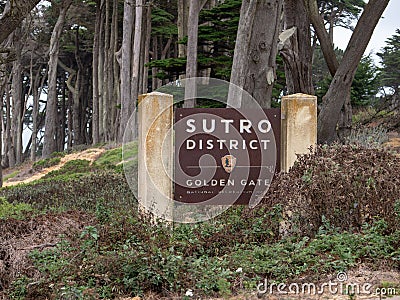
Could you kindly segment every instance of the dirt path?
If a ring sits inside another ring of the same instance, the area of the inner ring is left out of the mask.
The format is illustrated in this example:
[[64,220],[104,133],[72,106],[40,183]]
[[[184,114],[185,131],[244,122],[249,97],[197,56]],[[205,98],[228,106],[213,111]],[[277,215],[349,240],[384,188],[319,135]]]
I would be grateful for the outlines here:
[[59,169],[63,166],[69,161],[78,159],[87,160],[91,162],[95,161],[101,154],[105,152],[105,149],[101,148],[93,148],[80,152],[72,153],[62,157],[60,163],[57,165],[47,168],[35,173],[32,173],[32,166],[28,165],[24,168],[22,168],[19,174],[12,178],[11,178],[3,183],[3,187],[16,185],[22,183],[27,183],[32,182],[39,179],[43,177],[50,172]]

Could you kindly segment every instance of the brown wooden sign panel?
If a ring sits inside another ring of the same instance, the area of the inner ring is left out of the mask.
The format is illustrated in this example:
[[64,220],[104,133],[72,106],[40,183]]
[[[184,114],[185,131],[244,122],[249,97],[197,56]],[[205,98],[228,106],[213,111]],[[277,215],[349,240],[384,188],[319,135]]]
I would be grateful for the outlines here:
[[262,197],[269,186],[275,172],[279,171],[280,161],[280,109],[261,110],[224,108],[206,109],[196,108],[192,109],[178,108],[175,112],[175,174],[174,199],[179,202],[195,204],[215,204],[219,205],[238,204],[248,204],[256,197]]

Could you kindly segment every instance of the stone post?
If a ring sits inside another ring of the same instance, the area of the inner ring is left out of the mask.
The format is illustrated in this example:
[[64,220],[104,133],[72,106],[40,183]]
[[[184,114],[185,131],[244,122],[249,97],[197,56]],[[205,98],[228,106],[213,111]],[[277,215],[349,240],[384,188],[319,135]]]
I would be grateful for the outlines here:
[[296,159],[296,154],[304,154],[309,153],[310,146],[314,148],[317,144],[317,97],[305,94],[294,94],[294,95],[283,96],[281,106],[281,171],[286,172],[292,167]]
[[172,221],[173,195],[173,184],[172,180],[173,170],[173,137],[172,133],[173,125],[173,96],[157,92],[153,92],[148,94],[140,95],[138,103],[139,143],[138,152],[138,191],[139,211],[153,214],[153,220],[163,217],[164,219]]

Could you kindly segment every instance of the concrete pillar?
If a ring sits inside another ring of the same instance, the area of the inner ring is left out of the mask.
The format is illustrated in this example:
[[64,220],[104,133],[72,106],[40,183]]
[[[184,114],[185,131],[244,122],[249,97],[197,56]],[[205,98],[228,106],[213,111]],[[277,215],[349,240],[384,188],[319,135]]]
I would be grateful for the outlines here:
[[152,213],[155,220],[159,218],[163,218],[167,220],[172,220],[173,196],[173,184],[172,180],[173,168],[173,142],[172,138],[173,118],[173,96],[166,94],[155,92],[147,94],[141,95],[140,94],[138,104],[139,144],[138,151],[138,192],[139,210],[143,212]]
[[296,159],[296,154],[304,154],[309,153],[310,146],[314,148],[317,144],[317,97],[305,94],[294,94],[294,95],[283,96],[281,106],[281,171],[288,172],[293,165]]

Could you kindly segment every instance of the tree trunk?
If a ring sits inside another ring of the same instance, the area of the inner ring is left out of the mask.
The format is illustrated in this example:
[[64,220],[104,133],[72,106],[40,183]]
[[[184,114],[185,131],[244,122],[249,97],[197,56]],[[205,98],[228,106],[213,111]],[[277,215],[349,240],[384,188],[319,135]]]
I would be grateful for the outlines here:
[[[198,27],[199,15],[200,9],[198,0],[190,0],[189,12],[188,31],[187,61],[186,64],[186,79],[194,78],[197,77],[197,56],[198,34]],[[188,108],[192,108],[196,106],[196,85],[194,80],[188,80],[185,85],[185,95],[183,107]]]
[[6,161],[5,165],[11,167],[15,166],[15,154],[11,136],[12,132],[11,131],[11,99],[10,95],[11,91],[11,87],[12,86],[8,85],[8,89],[6,92],[6,124],[5,141],[6,139],[5,147]]
[[149,55],[150,46],[151,38],[151,7],[152,6],[148,5],[146,11],[146,17],[145,21],[146,31],[145,41],[144,48],[144,63],[143,88],[142,86],[143,93],[147,93],[148,91],[148,76],[149,68],[145,65],[148,64],[150,60]]
[[98,74],[99,84],[98,82],[99,90],[99,129],[100,139],[102,142],[106,142],[105,130],[103,124],[103,112],[104,108],[103,105],[105,94],[106,87],[104,85],[104,80],[105,75],[104,71],[105,57],[105,18],[105,1],[107,0],[102,0],[102,6],[100,22],[100,28],[99,51],[99,55]]
[[[189,1],[191,0],[178,0],[178,18],[177,22],[178,32],[178,41],[180,41],[188,35],[188,27],[189,5]],[[182,58],[186,56],[186,47],[187,46],[182,43],[178,43],[178,57]]]
[[105,0],[105,10],[104,14],[105,19],[104,24],[104,35],[103,52],[104,62],[101,66],[103,69],[102,96],[100,106],[100,121],[103,134],[104,138],[104,141],[108,142],[109,140],[108,116],[108,104],[110,95],[110,91],[109,89],[110,85],[109,80],[111,80],[109,77],[109,71],[111,67],[110,56],[109,57],[110,37],[110,0]]
[[36,157],[37,145],[38,121],[39,115],[39,101],[40,97],[44,84],[45,81],[47,77],[47,69],[46,67],[45,73],[41,79],[41,74],[43,66],[40,66],[37,72],[35,77],[32,95],[33,98],[32,117],[33,122],[32,127],[32,139],[31,152],[30,157],[31,161],[35,161]]
[[[153,91],[158,89],[158,87],[162,84],[159,84],[160,80],[156,76],[158,72],[158,68],[156,67],[152,67],[152,89]],[[158,60],[159,56],[158,54],[159,50],[158,43],[158,37],[156,36],[153,37],[152,48],[152,60]]]
[[[275,79],[276,65],[277,45],[281,19],[283,0],[250,0],[242,2],[238,31],[235,48],[231,77],[230,83],[246,90],[263,108],[269,108],[271,105],[272,90]],[[228,98],[228,105],[235,107],[245,106],[248,104],[242,103],[242,93],[230,86]]]
[[339,64],[335,54],[333,44],[332,44],[328,33],[326,30],[323,19],[319,13],[318,8],[317,0],[303,0],[308,15],[310,19],[314,29],[318,37],[323,54],[329,70],[333,77],[338,68]]
[[120,74],[119,65],[117,60],[118,40],[118,0],[114,0],[113,17],[113,22],[112,29],[113,31],[112,46],[113,72],[113,96],[110,103],[111,107],[111,117],[112,141],[118,141],[119,127],[120,123],[117,111],[117,107],[120,107],[121,103],[120,96],[121,98],[120,89]]
[[143,0],[136,0],[135,17],[135,26],[133,46],[132,68],[131,95],[131,101],[133,106],[129,107],[129,110],[135,108],[139,89],[140,65],[142,38],[143,32],[142,34],[143,8]]
[[134,0],[125,0],[124,5],[123,30],[122,36],[121,57],[121,64],[120,68],[121,76],[121,121],[119,131],[119,136],[118,141],[122,142],[126,126],[134,108],[131,96],[131,56],[133,25],[133,20],[134,18],[133,13],[135,2]]
[[319,143],[331,143],[337,139],[336,128],[340,116],[340,112],[346,99],[350,92],[351,86],[359,61],[360,61],[375,28],[389,1],[390,0],[370,0],[366,5],[362,14],[357,24],[346,49],[341,62],[337,70],[326,95],[324,96],[322,109],[318,117],[318,139]]
[[12,0],[8,2],[8,8],[4,10],[1,18],[0,19],[0,44],[16,29],[29,13],[41,0]]
[[100,142],[99,125],[99,41],[101,33],[100,31],[101,17],[102,16],[101,9],[101,3],[98,2],[96,6],[96,16],[94,37],[93,44],[93,55],[92,78],[93,92],[92,115],[92,137],[94,146]]
[[233,62],[231,72],[229,92],[227,102],[228,106],[239,108],[242,106],[242,93],[236,88],[243,89],[248,68],[249,63],[248,56],[248,51],[250,43],[252,30],[257,6],[257,2],[253,0],[249,1],[243,1],[241,8],[237,35],[234,52]]
[[[307,15],[303,2],[295,0],[284,0],[285,32],[293,33],[283,42],[283,47],[280,52],[285,63],[285,74],[288,94],[292,94],[297,93],[314,94],[312,79],[312,49],[311,42],[310,21]],[[281,34],[280,38],[285,34]]]
[[[73,119],[70,115],[67,120],[68,136],[67,148],[68,150],[72,149],[73,145]],[[69,89],[68,91],[68,109],[70,112],[73,111],[73,94]]]
[[16,54],[16,58],[14,62],[13,61],[12,78],[12,123],[11,127],[13,143],[13,147],[15,155],[15,163],[18,164],[22,163],[22,141],[23,119],[23,108],[22,81],[22,72],[23,72],[21,55],[22,49],[22,43],[20,39],[22,34],[20,30],[16,30],[14,38],[14,45]]
[[1,188],[3,183],[2,168],[2,163],[3,151],[2,138],[3,118],[3,104],[4,94],[7,83],[7,76],[1,72],[2,77],[4,78],[2,83],[0,87],[0,99],[2,99],[0,106],[1,117],[0,132],[0,186]]
[[61,6],[59,16],[53,30],[50,42],[49,56],[48,87],[48,95],[46,113],[45,124],[44,143],[42,156],[45,158],[49,157],[51,153],[57,150],[56,130],[57,124],[58,105],[57,84],[57,69],[59,50],[60,39],[65,21],[66,14],[73,0],[64,0]]

